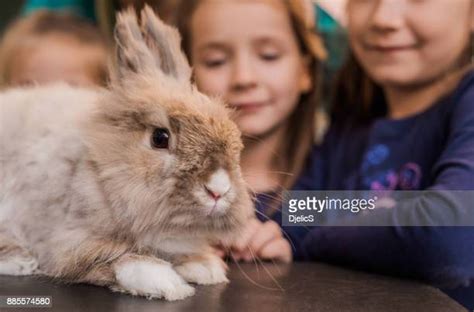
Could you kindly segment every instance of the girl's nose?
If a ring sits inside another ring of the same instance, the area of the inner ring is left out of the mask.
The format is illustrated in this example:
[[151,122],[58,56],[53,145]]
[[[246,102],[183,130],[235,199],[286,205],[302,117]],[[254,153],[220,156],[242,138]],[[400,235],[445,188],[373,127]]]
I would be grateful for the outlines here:
[[372,27],[380,31],[390,31],[395,30],[399,28],[403,25],[404,19],[404,9],[406,5],[406,0],[378,0],[375,6],[371,17],[371,21]]
[[251,56],[243,53],[236,56],[233,66],[232,73],[232,88],[235,90],[239,90],[251,88],[257,85],[257,81],[255,71],[254,64],[252,64]]

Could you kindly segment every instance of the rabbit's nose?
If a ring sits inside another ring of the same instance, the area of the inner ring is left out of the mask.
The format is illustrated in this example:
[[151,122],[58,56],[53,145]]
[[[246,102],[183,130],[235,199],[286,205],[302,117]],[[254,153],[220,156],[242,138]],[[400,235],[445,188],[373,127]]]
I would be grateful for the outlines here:
[[206,186],[205,185],[205,189],[208,195],[210,195],[213,199],[217,201],[220,197],[221,199],[221,194],[211,190]]
[[204,186],[205,189],[208,195],[217,201],[219,199],[229,191],[231,187],[231,185],[228,173],[223,169],[221,168],[216,171],[210,176],[208,182]]

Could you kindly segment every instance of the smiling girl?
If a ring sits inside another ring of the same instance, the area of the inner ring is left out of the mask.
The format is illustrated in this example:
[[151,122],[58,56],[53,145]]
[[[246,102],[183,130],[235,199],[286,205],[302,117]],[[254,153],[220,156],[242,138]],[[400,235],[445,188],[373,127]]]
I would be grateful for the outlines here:
[[[327,190],[375,190],[387,193],[396,190],[409,191],[474,190],[474,71],[471,63],[473,59],[474,0],[348,0],[348,29],[352,54],[337,84],[332,115],[332,125],[320,150],[321,159],[313,169],[314,180],[319,179]],[[474,309],[474,228],[472,204],[446,197],[441,192],[434,198],[421,194],[392,207],[355,218],[336,220],[336,224],[347,227],[322,227],[311,230],[303,244],[309,259],[342,264],[355,268],[420,279],[442,287],[446,292],[470,309]],[[434,223],[456,225],[460,220],[471,227],[447,227],[425,226]],[[394,224],[390,227],[356,227],[360,225],[382,224]],[[412,227],[401,226],[400,220],[408,220]]]

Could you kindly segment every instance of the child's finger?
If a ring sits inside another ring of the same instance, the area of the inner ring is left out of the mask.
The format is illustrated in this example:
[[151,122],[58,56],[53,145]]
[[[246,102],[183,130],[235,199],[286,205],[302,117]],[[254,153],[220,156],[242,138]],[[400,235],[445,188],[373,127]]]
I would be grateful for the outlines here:
[[226,254],[225,250],[221,247],[217,246],[219,247],[213,247],[212,250],[214,254],[221,258],[223,258],[227,255]]
[[276,222],[272,221],[267,221],[262,225],[251,239],[249,243],[249,247],[253,252],[258,253],[263,246],[269,242],[282,236],[281,230],[279,226]]
[[250,240],[255,234],[262,224],[261,222],[255,219],[251,219],[242,234],[234,244],[232,247],[233,250],[240,252],[244,251],[248,246]]
[[240,261],[240,260],[244,259],[243,253],[241,252],[235,251],[231,251],[230,254],[231,258],[236,261]]
[[286,239],[282,238],[281,239],[273,240],[267,244],[259,251],[258,256],[263,259],[274,259],[286,263],[290,263],[292,260],[292,254],[291,247],[289,243]]

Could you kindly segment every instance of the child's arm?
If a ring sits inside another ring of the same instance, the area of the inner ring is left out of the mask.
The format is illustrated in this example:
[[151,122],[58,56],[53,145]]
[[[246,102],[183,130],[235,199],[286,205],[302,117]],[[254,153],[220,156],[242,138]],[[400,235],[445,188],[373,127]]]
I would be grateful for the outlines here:
[[[434,198],[425,198],[421,196],[396,207],[375,212],[362,217],[344,221],[348,227],[321,227],[312,230],[304,240],[303,247],[309,259],[349,265],[359,268],[403,276],[422,278],[433,283],[459,285],[469,283],[469,279],[474,279],[474,227],[404,227],[396,225],[401,216],[415,224],[423,224],[427,218],[455,218],[457,212],[474,218],[474,210],[469,212],[473,207],[466,207],[466,203],[453,201],[443,207],[438,201],[433,205]],[[434,168],[435,181],[430,190],[474,190],[474,108],[474,88],[470,88],[459,100],[452,117],[450,136],[445,150]],[[394,227],[355,227],[361,224],[374,224],[382,218],[393,223]]]
[[474,279],[474,255],[473,251],[474,233],[474,228],[457,227],[326,227],[312,230],[304,242],[304,247],[308,254],[308,259],[345,265],[356,268],[400,276],[420,278],[432,283],[442,286],[453,286],[468,285],[470,279]]

